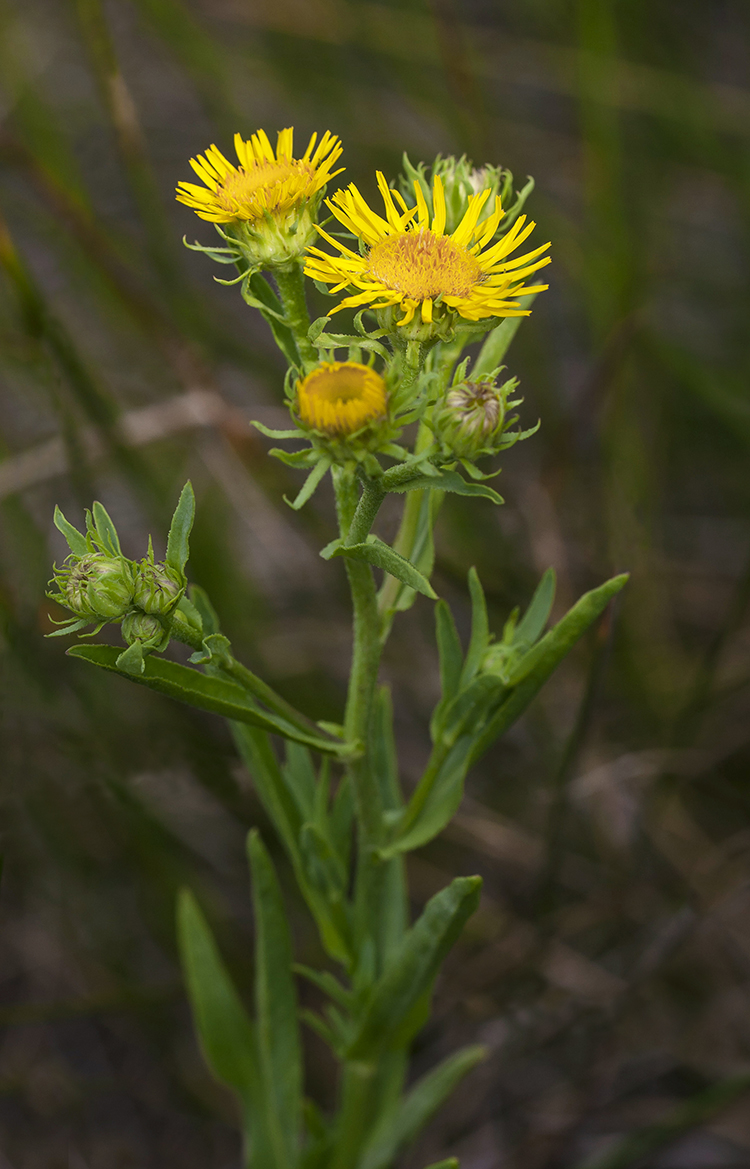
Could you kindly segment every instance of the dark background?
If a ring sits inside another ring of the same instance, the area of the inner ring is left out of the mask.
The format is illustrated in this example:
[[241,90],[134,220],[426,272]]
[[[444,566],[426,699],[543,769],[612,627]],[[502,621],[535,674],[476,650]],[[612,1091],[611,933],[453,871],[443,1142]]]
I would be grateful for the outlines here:
[[[0,261],[0,568],[3,885],[0,895],[0,1168],[31,1169],[236,1169],[240,1162],[232,1101],[209,1079],[196,1048],[174,953],[173,896],[184,882],[198,891],[240,985],[252,985],[252,930],[242,838],[258,822],[280,862],[301,961],[322,961],[313,930],[223,725],[64,657],[64,642],[49,640],[45,581],[66,550],[50,521],[56,501],[75,523],[94,496],[112,511],[128,555],[143,556],[148,530],[162,548],[169,513],[188,474],[199,498],[190,574],[209,591],[240,656],[316,717],[338,717],[348,668],[348,606],[342,570],[316,557],[332,533],[331,501],[324,491],[298,516],[281,501],[299,480],[271,459],[248,418],[278,423],[282,366],[265,326],[179,238],[213,241],[213,230],[172,199],[194,153],[258,129],[332,130],[344,139],[346,178],[373,197],[375,167],[394,177],[404,148],[415,161],[451,151],[536,176],[537,240],[553,239],[551,283],[508,355],[526,397],[521,420],[542,430],[504,458],[505,507],[452,498],[440,516],[436,586],[467,628],[466,570],[475,563],[488,592],[495,630],[550,564],[559,573],[557,612],[616,570],[634,574],[618,608],[574,653],[522,721],[475,773],[456,823],[410,861],[415,907],[457,873],[482,872],[487,895],[440,982],[435,1015],[414,1053],[420,1071],[466,1040],[492,1049],[408,1160],[411,1169],[455,1152],[465,1169],[649,1166],[671,1169],[750,1166],[750,625],[750,395],[748,391],[750,172],[749,10],[742,0],[463,0],[0,0]],[[426,749],[426,723],[438,684],[429,603],[399,618],[383,669],[394,688],[406,784],[413,783]],[[333,1066],[317,1039],[309,1040],[309,1092],[324,1105],[333,1099]]]

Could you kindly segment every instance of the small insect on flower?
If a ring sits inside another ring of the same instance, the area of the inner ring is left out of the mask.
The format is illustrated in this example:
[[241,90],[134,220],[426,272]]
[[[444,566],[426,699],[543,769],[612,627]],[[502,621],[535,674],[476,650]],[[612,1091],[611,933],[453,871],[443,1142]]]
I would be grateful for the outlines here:
[[420,311],[414,326],[404,331],[409,336],[414,329],[424,339],[459,316],[469,321],[528,315],[529,310],[520,307],[517,298],[541,291],[548,285],[523,286],[524,279],[551,261],[543,253],[550,247],[548,243],[513,259],[509,258],[536,226],[522,215],[500,240],[492,242],[504,213],[498,196],[491,214],[480,223],[479,218],[492,192],[489,188],[468,197],[460,223],[450,236],[445,234],[446,210],[443,184],[439,174],[433,178],[432,197],[434,213],[431,219],[419,181],[414,183],[416,205],[409,208],[400,192],[390,189],[382,173],[376,176],[384,204],[386,219],[373,212],[355,185],[337,192],[327,204],[338,220],[367,246],[363,255],[353,251],[319,228],[319,233],[342,254],[335,256],[311,246],[305,270],[309,277],[334,286],[333,293],[348,288],[356,290],[331,311],[368,305],[377,310],[398,309],[404,314],[396,325],[407,328]]
[[386,386],[382,377],[372,368],[355,362],[323,362],[297,384],[297,408],[300,420],[308,427],[332,436],[349,436],[385,415],[387,402]]
[[316,147],[317,134],[313,134],[303,155],[298,159],[293,158],[293,128],[279,131],[275,154],[265,131],[259,129],[248,141],[236,133],[234,143],[240,166],[236,167],[212,144],[204,155],[190,160],[190,164],[205,186],[180,181],[177,188],[177,200],[189,207],[201,218],[218,224],[236,221],[258,222],[269,215],[277,218],[313,199],[339,170],[331,170],[343,151],[339,139],[326,131]]

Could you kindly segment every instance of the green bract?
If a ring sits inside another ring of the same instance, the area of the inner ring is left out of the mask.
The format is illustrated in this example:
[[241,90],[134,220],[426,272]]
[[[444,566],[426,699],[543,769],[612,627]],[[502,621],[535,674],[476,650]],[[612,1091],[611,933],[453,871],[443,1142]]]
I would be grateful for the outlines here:
[[174,608],[184,593],[186,581],[181,573],[165,564],[156,563],[152,560],[146,559],[136,566],[133,600],[135,605],[145,613],[167,616]]
[[122,557],[113,558],[103,553],[91,552],[79,558],[72,554],[67,559],[63,567],[54,578],[60,592],[53,597],[79,617],[94,622],[116,622],[122,620],[132,604],[134,587],[134,576],[131,564]]

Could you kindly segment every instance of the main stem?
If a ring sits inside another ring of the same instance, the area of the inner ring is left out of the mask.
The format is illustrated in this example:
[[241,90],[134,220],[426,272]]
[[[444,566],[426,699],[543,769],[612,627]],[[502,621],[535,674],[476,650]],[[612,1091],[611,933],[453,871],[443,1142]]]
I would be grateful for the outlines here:
[[286,268],[277,268],[273,273],[288,326],[293,335],[302,365],[311,367],[318,364],[318,353],[308,338],[310,322],[306,299],[303,268],[300,264],[295,263]]

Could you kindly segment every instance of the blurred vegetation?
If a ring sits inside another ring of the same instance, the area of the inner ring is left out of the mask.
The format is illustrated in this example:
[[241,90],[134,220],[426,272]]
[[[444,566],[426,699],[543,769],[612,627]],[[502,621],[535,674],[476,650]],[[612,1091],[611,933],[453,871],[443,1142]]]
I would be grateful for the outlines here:
[[[242,843],[255,822],[276,846],[223,726],[66,658],[50,630],[44,584],[64,549],[50,522],[56,501],[75,522],[93,496],[109,507],[131,555],[142,555],[147,530],[159,534],[188,473],[199,494],[191,577],[208,590],[241,656],[319,718],[336,718],[348,669],[347,606],[342,570],[319,561],[316,549],[334,533],[325,496],[297,517],[281,501],[293,474],[269,463],[247,420],[280,421],[280,364],[265,327],[179,238],[211,240],[212,230],[172,200],[192,154],[258,128],[330,129],[344,139],[347,176],[373,194],[375,166],[395,176],[403,149],[415,160],[455,151],[535,175],[534,213],[553,248],[552,285],[513,344],[509,369],[523,380],[525,424],[543,418],[540,433],[505,456],[505,508],[452,498],[441,518],[436,586],[466,617],[465,572],[474,563],[488,591],[496,630],[550,564],[558,571],[560,608],[616,570],[634,574],[619,607],[543,692],[528,716],[477,770],[455,824],[411,862],[414,895],[422,901],[456,873],[482,872],[487,898],[442,979],[435,1018],[419,1042],[417,1068],[475,1038],[492,1049],[407,1164],[458,1154],[465,1169],[645,1166],[746,1166],[750,1161],[750,623],[750,354],[748,349],[750,214],[750,13],[741,0],[523,0],[0,0],[0,667],[4,880],[0,902],[0,1164],[3,1169],[228,1169],[240,1162],[230,1103],[210,1080],[196,1049],[174,954],[173,896],[183,882],[199,892],[239,980],[251,978],[250,912]],[[386,659],[405,757],[418,769],[437,683],[429,604],[422,602],[402,622]],[[309,1093],[324,1106],[332,1093],[325,1049],[309,1039]],[[317,960],[313,930],[287,881],[301,960]]]

